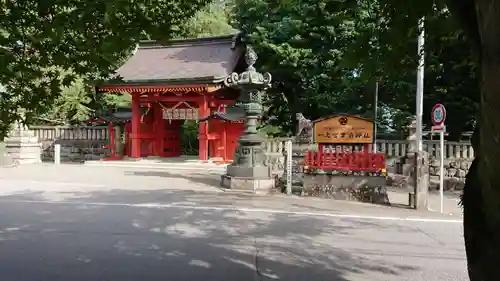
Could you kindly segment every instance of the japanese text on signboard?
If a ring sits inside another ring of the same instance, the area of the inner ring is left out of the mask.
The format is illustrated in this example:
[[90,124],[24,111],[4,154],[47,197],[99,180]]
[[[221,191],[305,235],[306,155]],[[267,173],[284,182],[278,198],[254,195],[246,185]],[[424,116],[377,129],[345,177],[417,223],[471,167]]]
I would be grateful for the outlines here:
[[318,121],[314,123],[314,141],[317,143],[371,143],[373,139],[373,122],[360,118],[352,116],[337,116]]
[[339,132],[335,131],[335,128],[326,128],[327,131],[318,133],[318,137],[319,136],[330,139],[367,139],[371,138],[371,135],[367,132],[360,131],[358,132]]

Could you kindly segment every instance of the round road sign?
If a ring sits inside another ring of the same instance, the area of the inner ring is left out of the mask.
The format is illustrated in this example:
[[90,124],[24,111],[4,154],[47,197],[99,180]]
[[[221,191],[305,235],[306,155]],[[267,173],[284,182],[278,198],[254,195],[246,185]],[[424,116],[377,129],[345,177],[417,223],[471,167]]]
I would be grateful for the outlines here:
[[443,126],[446,119],[446,111],[444,105],[440,104],[436,104],[432,109],[431,116],[433,125],[436,126]]

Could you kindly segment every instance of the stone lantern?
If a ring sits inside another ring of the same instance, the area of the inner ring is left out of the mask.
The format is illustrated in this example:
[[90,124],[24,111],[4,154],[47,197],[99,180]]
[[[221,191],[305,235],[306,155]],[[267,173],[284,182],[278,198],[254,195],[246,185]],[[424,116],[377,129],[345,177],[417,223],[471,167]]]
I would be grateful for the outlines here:
[[[21,121],[16,121],[13,125],[7,137],[3,141],[5,149],[3,150],[0,146],[0,166],[8,166],[20,164],[37,164],[41,163],[41,145],[38,140],[33,131],[28,129],[28,127]],[[0,84],[0,95],[8,90]],[[20,116],[24,116],[24,110],[19,108],[18,113]]]
[[257,55],[251,46],[246,46],[245,61],[248,66],[246,70],[239,74],[234,72],[226,78],[224,82],[226,86],[240,90],[241,94],[241,102],[239,106],[243,108],[245,115],[245,130],[238,140],[239,145],[233,163],[227,167],[227,173],[221,177],[221,183],[222,187],[234,189],[254,191],[255,193],[267,190],[274,187],[274,181],[272,178],[270,168],[265,165],[265,157],[262,145],[264,138],[258,134],[257,127],[263,111],[262,101],[262,97],[271,84],[271,75],[268,73],[260,73],[253,67],[257,59]]

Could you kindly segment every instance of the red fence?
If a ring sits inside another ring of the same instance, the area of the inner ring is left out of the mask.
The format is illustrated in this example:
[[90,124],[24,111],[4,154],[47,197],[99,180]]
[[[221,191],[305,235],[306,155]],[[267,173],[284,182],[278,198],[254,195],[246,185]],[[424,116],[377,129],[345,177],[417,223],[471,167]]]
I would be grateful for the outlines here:
[[381,153],[361,152],[332,152],[328,153],[322,152],[306,152],[305,161],[304,165],[306,169],[319,169],[327,171],[349,171],[360,172],[358,171],[367,172],[380,172],[381,170],[386,168],[385,155]]

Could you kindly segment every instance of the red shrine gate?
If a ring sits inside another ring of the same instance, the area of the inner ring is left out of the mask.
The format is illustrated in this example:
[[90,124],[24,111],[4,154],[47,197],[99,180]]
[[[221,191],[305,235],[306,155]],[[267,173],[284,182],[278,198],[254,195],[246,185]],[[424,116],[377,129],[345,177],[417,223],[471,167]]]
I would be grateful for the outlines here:
[[[114,94],[131,94],[131,110],[130,121],[125,121],[125,147],[123,154],[132,158],[138,158],[150,156],[167,157],[181,156],[180,147],[181,124],[186,120],[199,120],[198,138],[199,142],[199,160],[207,160],[212,157],[225,162],[232,160],[236,147],[236,141],[243,131],[242,116],[235,118],[226,113],[226,108],[235,102],[239,95],[234,89],[224,88],[223,79],[241,67],[241,48],[233,45],[233,36],[218,37],[171,41],[164,46],[150,41],[141,43],[135,54],[116,72],[123,79],[116,83],[109,83],[98,88],[99,91]],[[114,155],[113,159],[119,158]]]

